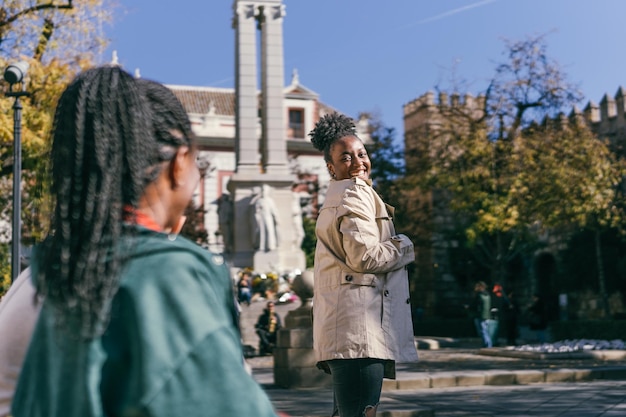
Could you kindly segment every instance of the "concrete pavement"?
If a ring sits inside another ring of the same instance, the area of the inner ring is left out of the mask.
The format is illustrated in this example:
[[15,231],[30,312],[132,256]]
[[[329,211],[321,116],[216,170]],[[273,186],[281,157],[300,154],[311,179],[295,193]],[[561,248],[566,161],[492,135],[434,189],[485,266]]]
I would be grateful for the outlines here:
[[[578,383],[556,383],[535,385],[495,386],[483,386],[406,390],[383,391],[377,417],[609,417],[626,416],[626,381],[594,381]],[[329,417],[332,406],[332,393],[330,389],[310,390],[289,390],[277,388],[272,385],[262,384],[277,410],[287,413],[291,417]]]
[[[626,352],[616,351],[595,355],[575,355],[515,354],[504,349],[480,349],[477,340],[463,340],[415,338],[419,348],[420,362],[398,365],[398,380],[385,380],[378,417],[536,416],[551,417],[561,416],[573,417],[626,416]],[[332,392],[330,388],[316,389],[283,389],[273,384],[273,357],[265,356],[248,358],[254,377],[268,393],[277,410],[286,412],[292,417],[315,417],[329,416],[332,405]],[[244,344],[258,345],[252,326],[266,303],[262,300],[243,307],[241,320]],[[293,304],[277,305],[277,310],[283,319],[288,311],[299,306],[297,302]]]

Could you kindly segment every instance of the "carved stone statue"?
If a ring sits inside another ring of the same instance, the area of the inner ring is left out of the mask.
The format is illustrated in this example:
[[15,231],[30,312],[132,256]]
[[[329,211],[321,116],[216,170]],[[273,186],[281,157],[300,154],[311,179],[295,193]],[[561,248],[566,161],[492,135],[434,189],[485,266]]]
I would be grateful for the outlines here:
[[305,233],[303,225],[302,210],[300,203],[300,198],[298,194],[294,193],[293,198],[292,214],[294,229],[294,244],[297,249],[301,248]]
[[252,245],[254,249],[267,252],[275,250],[278,246],[277,210],[273,201],[269,195],[269,186],[265,185],[261,187],[254,187],[253,194],[250,204],[250,213]]

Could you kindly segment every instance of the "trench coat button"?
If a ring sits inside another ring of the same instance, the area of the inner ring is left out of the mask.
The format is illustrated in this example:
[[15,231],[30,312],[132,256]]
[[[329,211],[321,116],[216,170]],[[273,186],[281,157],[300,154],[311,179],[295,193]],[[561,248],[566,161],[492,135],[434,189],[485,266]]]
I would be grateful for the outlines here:
[[345,278],[346,281],[351,282],[353,280],[353,276],[351,275],[347,275]]
[[389,291],[387,290],[385,290],[383,294],[386,298],[387,297],[389,296]]
[[410,298],[407,298],[406,303],[409,304],[410,304]]

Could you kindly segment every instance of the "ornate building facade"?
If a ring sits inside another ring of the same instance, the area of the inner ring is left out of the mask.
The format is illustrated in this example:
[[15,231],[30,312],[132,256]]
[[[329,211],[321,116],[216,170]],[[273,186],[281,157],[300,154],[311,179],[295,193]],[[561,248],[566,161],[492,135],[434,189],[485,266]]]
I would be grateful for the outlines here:
[[[236,170],[235,149],[236,145],[235,106],[235,88],[220,88],[196,86],[168,85],[183,104],[188,113],[199,145],[201,157],[208,162],[208,169],[203,178],[195,200],[197,205],[205,210],[204,224],[209,233],[208,244],[211,249],[220,252],[224,249],[219,223],[218,209],[220,198],[225,194],[229,194],[228,183]],[[286,124],[285,129],[286,134],[287,164],[291,173],[296,179],[293,184],[293,191],[299,195],[303,211],[307,215],[314,218],[317,209],[323,201],[323,192],[330,179],[321,153],[313,148],[307,135],[321,116],[337,110],[322,102],[316,92],[301,84],[298,73],[294,69],[290,84],[284,88],[283,112]],[[364,140],[369,141],[368,124],[367,119],[357,121],[357,129]],[[257,118],[256,132],[259,142],[261,137],[261,117]]]

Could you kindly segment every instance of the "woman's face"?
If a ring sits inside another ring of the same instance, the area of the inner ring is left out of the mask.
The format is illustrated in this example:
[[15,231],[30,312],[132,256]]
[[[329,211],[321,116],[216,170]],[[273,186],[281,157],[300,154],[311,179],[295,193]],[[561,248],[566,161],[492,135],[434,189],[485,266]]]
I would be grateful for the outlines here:
[[354,136],[345,136],[334,143],[330,150],[331,161],[327,163],[328,169],[334,179],[339,180],[347,179],[357,177],[365,180],[369,179],[371,167],[371,163],[366,150],[361,140]]
[[173,192],[171,196],[170,213],[170,227],[174,227],[178,226],[180,217],[183,215],[184,211],[189,204],[199,183],[200,177],[200,172],[196,162],[197,151],[186,146],[182,146],[178,151],[174,161],[169,162],[176,164]]
[[185,161],[186,162],[184,179],[183,184],[187,186],[185,187],[186,195],[187,204],[188,205],[192,198],[195,191],[198,186],[200,179],[200,171],[197,162],[197,158],[198,154],[196,149],[191,149],[186,156]]

